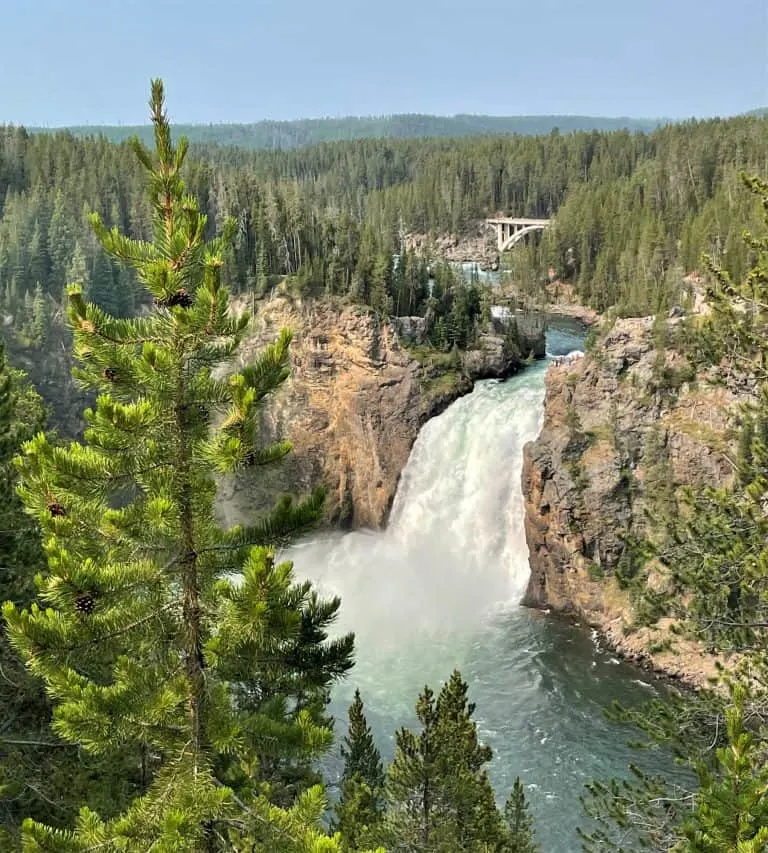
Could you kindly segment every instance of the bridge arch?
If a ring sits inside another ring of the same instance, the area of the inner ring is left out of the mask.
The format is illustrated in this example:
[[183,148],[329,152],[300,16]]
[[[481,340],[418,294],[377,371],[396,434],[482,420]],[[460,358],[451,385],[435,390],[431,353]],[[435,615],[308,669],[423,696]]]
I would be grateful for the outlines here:
[[496,233],[498,251],[501,253],[508,250],[530,233],[544,230],[552,224],[553,220],[549,219],[506,218],[486,219],[486,224],[494,228]]
[[549,226],[545,225],[538,225],[528,225],[513,233],[502,245],[500,251],[502,252],[507,251],[510,249],[524,237],[528,234],[537,231],[543,231]]

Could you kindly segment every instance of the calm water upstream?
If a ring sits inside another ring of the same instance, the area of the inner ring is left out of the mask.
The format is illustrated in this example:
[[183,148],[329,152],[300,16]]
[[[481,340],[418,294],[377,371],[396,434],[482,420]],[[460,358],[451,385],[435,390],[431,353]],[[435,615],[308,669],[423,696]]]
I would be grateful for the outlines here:
[[[605,721],[601,710],[615,698],[629,705],[651,697],[656,689],[638,672],[597,647],[584,627],[518,606],[529,575],[520,480],[523,445],[537,436],[542,418],[546,364],[541,362],[505,382],[485,381],[423,427],[402,477],[388,528],[384,533],[357,532],[310,540],[291,550],[299,574],[314,578],[323,590],[342,595],[341,629],[356,631],[358,664],[333,698],[340,736],[354,689],[359,686],[384,756],[391,757],[397,727],[415,724],[413,706],[424,684],[436,687],[457,666],[469,684],[482,737],[495,751],[489,774],[502,800],[518,774],[524,780],[536,822],[538,839],[545,853],[568,853],[581,850],[574,827],[584,824],[579,802],[585,781],[623,774],[633,754],[625,744],[628,732]],[[573,325],[563,320],[547,334],[550,356],[580,348],[582,339]]]

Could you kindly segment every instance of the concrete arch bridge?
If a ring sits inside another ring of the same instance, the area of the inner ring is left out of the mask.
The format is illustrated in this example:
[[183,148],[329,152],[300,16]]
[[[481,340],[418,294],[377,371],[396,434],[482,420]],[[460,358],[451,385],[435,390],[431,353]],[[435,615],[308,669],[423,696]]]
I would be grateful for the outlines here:
[[528,234],[537,231],[543,231],[553,223],[554,219],[509,218],[508,217],[487,219],[485,223],[496,230],[498,252],[502,253],[510,249]]

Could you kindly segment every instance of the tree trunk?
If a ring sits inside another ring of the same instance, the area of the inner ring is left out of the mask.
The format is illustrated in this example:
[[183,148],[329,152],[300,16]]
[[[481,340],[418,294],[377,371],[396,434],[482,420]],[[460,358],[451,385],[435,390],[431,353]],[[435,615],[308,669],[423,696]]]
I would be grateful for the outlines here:
[[177,476],[181,537],[181,553],[180,558],[183,604],[183,640],[185,667],[189,690],[188,699],[191,747],[196,775],[202,750],[201,708],[204,689],[204,662],[201,637],[201,611],[192,499],[191,466],[191,452],[187,431],[185,381],[186,363],[182,355],[179,371],[175,413],[179,455]]

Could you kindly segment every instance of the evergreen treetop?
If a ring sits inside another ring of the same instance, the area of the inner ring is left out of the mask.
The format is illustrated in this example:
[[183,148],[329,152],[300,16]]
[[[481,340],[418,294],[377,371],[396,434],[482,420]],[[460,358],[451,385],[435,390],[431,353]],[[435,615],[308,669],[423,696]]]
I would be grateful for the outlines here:
[[341,791],[339,800],[336,804],[333,825],[341,834],[343,850],[356,851],[378,835],[383,815],[383,792],[385,776],[380,754],[365,716],[364,707],[359,690],[356,689],[353,702],[348,711],[348,732],[341,745],[341,754],[344,764],[341,780]]
[[353,702],[348,711],[349,724],[348,731],[341,746],[341,755],[344,760],[343,779],[348,780],[357,775],[364,780],[373,788],[382,788],[384,780],[384,772],[380,754],[374,742],[373,735],[364,713],[364,707],[359,689],[356,688]]
[[509,832],[509,853],[536,853],[539,849],[534,840],[533,820],[530,814],[525,797],[524,787],[519,777],[516,777],[512,790],[506,802],[504,813]]
[[386,792],[388,807],[385,822],[385,830],[395,849],[428,853],[507,851],[512,840],[504,819],[497,806],[485,767],[492,755],[491,749],[479,742],[476,724],[472,719],[474,705],[468,701],[468,689],[459,672],[455,670],[436,697],[427,686],[417,700],[416,713],[422,728],[418,734],[405,728],[396,733],[396,754],[387,771]]

